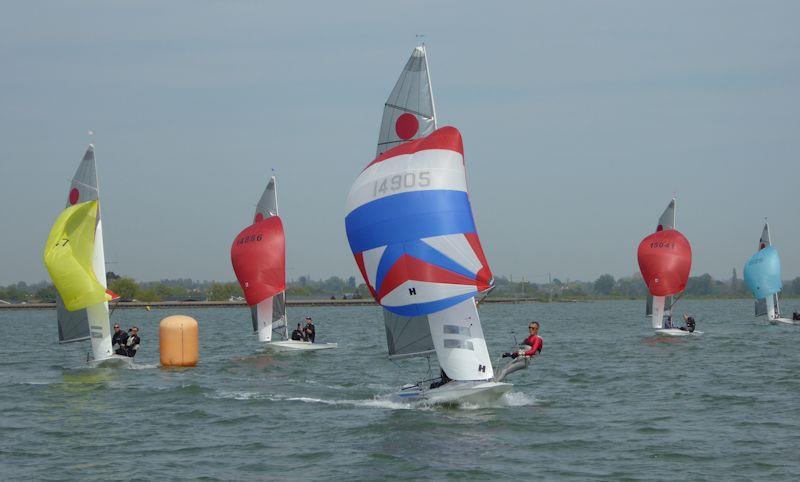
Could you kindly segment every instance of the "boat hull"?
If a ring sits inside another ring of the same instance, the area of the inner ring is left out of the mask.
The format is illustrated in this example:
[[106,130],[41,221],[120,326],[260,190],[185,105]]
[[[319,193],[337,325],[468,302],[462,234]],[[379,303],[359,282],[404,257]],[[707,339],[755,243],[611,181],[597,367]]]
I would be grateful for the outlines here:
[[335,343],[314,343],[302,341],[288,340],[283,341],[270,342],[265,345],[268,347],[281,350],[306,351],[314,351],[337,348],[339,344]]
[[796,325],[800,324],[800,320],[794,320],[786,318],[774,318],[776,319],[771,319],[768,321],[772,324],[781,324]]
[[672,328],[674,329],[659,329],[655,330],[656,335],[663,336],[693,336],[702,335],[704,332],[697,331],[691,332],[683,330]]
[[390,400],[403,403],[411,403],[420,402],[430,404],[458,404],[462,403],[481,404],[494,402],[511,390],[513,384],[504,382],[484,381],[451,381],[439,387],[431,389],[416,385],[408,386],[389,396]]
[[119,355],[114,354],[108,357],[100,359],[93,359],[89,361],[89,365],[94,368],[123,368],[131,366],[133,363],[133,358],[131,357]]

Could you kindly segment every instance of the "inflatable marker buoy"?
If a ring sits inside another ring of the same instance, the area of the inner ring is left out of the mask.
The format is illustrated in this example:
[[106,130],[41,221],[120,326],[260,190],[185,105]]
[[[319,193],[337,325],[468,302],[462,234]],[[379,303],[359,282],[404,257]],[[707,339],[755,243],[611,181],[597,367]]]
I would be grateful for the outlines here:
[[161,365],[166,367],[177,366],[187,367],[196,365],[199,358],[199,343],[198,324],[196,320],[190,317],[181,315],[174,315],[161,320],[159,328],[159,344]]

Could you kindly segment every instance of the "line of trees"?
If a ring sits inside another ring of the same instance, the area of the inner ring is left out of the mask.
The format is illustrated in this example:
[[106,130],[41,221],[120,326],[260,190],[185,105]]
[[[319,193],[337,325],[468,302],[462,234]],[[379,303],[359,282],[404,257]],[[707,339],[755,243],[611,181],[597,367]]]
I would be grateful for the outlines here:
[[[527,281],[516,281],[500,275],[495,278],[495,288],[489,296],[497,298],[531,298],[540,300],[579,299],[641,299],[647,295],[647,289],[640,274],[615,279],[611,274],[603,274],[593,281],[562,281],[556,277],[549,283],[538,284]],[[239,284],[234,282],[198,281],[186,278],[144,282],[138,282],[132,278],[109,272],[107,276],[110,290],[119,295],[123,301],[139,300],[144,302],[201,300],[222,301],[244,297]],[[356,284],[356,278],[352,276],[346,279],[334,276],[324,279],[314,280],[307,276],[301,276],[298,280],[288,281],[286,293],[291,298],[331,298],[367,299],[371,296],[365,284]],[[685,290],[687,297],[731,298],[748,298],[752,295],[734,270],[730,280],[715,280],[708,274],[690,277]],[[20,282],[0,288],[0,300],[13,303],[30,302],[54,302],[57,294],[53,285],[48,282],[29,284]],[[784,281],[783,297],[800,296],[800,276],[792,280]]]

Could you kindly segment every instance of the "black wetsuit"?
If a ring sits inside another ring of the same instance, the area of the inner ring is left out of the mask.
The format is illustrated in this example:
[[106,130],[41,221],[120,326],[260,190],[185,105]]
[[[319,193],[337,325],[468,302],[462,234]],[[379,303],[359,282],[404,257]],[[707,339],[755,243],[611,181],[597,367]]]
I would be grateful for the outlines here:
[[134,357],[138,350],[140,342],[141,341],[139,336],[135,334],[131,334],[128,338],[126,345],[126,355],[129,357]]
[[693,332],[695,331],[695,321],[693,317],[688,317],[686,320],[686,326],[684,327],[679,328],[684,331]]
[[313,343],[315,340],[315,326],[311,323],[306,325],[304,329],[306,334],[306,338],[308,342],[309,341]]
[[305,341],[305,339],[301,330],[297,329],[296,329],[292,331],[291,336],[291,340],[298,341]]
[[127,351],[126,346],[128,335],[125,331],[121,330],[119,332],[115,332],[112,337],[112,347],[115,345],[119,345],[115,352],[116,354],[120,355],[127,356]]

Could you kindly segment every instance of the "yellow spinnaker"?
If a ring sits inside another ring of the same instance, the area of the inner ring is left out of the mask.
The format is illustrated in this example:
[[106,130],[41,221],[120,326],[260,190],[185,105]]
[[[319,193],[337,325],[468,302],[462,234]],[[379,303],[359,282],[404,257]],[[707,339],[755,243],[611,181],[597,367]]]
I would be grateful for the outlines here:
[[93,258],[98,201],[94,200],[67,207],[58,218],[51,229],[44,252],[44,263],[58,292],[61,296],[67,310],[74,311],[112,299],[97,279],[93,270]]

